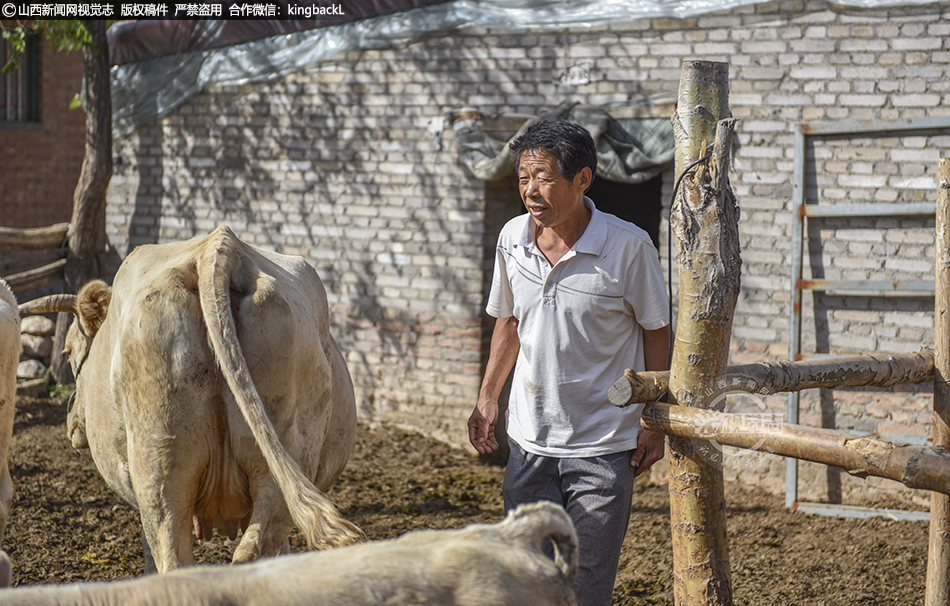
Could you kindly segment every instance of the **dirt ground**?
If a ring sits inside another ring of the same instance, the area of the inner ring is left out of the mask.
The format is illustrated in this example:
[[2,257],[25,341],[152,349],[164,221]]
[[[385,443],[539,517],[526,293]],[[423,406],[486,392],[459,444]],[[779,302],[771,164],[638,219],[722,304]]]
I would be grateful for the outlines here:
[[[890,519],[844,520],[794,513],[785,509],[782,497],[736,485],[727,485],[729,543],[735,604],[746,606],[815,606],[878,605],[908,606],[923,603],[927,545],[927,523],[894,521]],[[138,515],[103,484],[88,453],[75,452],[66,438],[64,401],[19,398],[10,466],[16,490],[13,512],[4,547],[14,560],[14,585],[121,579],[141,574],[143,563]],[[357,447],[345,472],[330,494],[347,518],[359,525],[370,539],[390,538],[415,529],[460,527],[473,522],[494,522],[504,517],[500,492],[503,467],[481,463],[475,457],[409,431],[360,425]],[[666,485],[639,485],[614,593],[614,604],[623,606],[672,605],[672,567],[668,494]],[[227,562],[233,547],[226,538],[216,536],[212,541],[196,543],[196,560],[205,563]],[[301,537],[294,535],[291,542],[294,550],[303,550]]]

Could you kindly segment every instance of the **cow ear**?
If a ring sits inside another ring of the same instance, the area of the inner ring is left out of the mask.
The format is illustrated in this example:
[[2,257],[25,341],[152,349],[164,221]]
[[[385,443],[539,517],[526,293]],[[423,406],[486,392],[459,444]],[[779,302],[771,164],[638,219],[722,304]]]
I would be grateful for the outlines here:
[[89,337],[94,337],[106,318],[111,300],[111,291],[107,284],[99,279],[88,283],[82,288],[77,296],[76,306],[78,319],[85,334]]

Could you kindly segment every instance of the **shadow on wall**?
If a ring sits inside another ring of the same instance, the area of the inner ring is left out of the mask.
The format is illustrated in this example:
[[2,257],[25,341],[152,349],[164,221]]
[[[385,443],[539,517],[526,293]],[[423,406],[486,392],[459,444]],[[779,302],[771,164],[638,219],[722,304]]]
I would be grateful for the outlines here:
[[[440,150],[416,115],[381,114],[378,104],[363,101],[370,88],[346,76],[327,85],[315,84],[321,73],[292,74],[267,85],[249,85],[201,94],[175,114],[142,129],[135,158],[142,174],[129,220],[127,253],[136,246],[207,232],[204,217],[215,216],[242,235],[253,234],[253,244],[279,252],[306,256],[323,280],[331,302],[335,335],[348,356],[355,383],[364,393],[373,394],[385,375],[392,386],[415,370],[419,336],[419,307],[430,306],[433,315],[452,316],[451,306],[472,304],[467,277],[444,261],[482,229],[449,217],[456,211],[466,214],[472,202],[447,201],[443,162],[454,161],[451,150]],[[383,284],[416,282],[417,278],[429,286],[414,304],[400,302]],[[404,66],[385,61],[385,72],[403,72]],[[347,65],[358,65],[362,56],[346,60]],[[438,331],[438,319],[426,329]],[[428,108],[412,108],[421,116]]]
[[[162,207],[162,201],[165,195],[164,182],[164,122],[158,121],[141,128],[139,134],[139,143],[135,148],[135,165],[139,172],[139,182],[132,211],[128,219],[128,236],[126,250],[118,254],[123,258],[140,245],[158,243],[158,231],[153,224],[159,217]],[[144,152],[142,139],[151,140],[151,146]],[[158,153],[152,152],[159,149]]]

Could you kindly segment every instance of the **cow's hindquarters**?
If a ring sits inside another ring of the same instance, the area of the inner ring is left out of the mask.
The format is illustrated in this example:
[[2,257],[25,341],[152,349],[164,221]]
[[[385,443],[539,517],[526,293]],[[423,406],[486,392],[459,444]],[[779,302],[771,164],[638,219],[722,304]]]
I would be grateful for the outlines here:
[[[283,445],[252,378],[239,336],[231,299],[232,278],[238,268],[250,279],[256,280],[257,273],[247,269],[248,247],[236,239],[228,229],[219,229],[208,239],[216,245],[209,245],[199,261],[199,290],[203,315],[218,363],[239,408],[263,455],[295,523],[305,535],[310,546],[347,544],[358,540],[362,534],[359,529],[342,517],[333,504],[313,483]],[[236,289],[251,297],[253,288],[238,285]],[[325,418],[311,420],[319,427],[326,427]],[[289,274],[285,268],[281,268],[288,278],[303,278]],[[325,349],[329,342],[322,347],[310,343],[311,348]],[[291,307],[292,301],[284,301]]]
[[[116,404],[122,418],[127,439],[129,481],[141,514],[145,534],[159,572],[193,564],[191,535],[196,504],[209,476],[227,457],[220,451],[228,430],[225,409],[217,391],[221,382],[203,330],[194,292],[172,281],[156,289],[141,299],[128,302],[124,310],[125,320],[118,340],[112,379]],[[237,507],[249,508],[247,501]]]

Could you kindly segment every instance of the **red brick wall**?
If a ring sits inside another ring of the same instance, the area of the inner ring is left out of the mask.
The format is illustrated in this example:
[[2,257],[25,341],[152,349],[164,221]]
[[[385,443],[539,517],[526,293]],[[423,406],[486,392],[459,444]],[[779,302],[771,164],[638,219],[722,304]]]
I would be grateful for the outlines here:
[[44,40],[39,43],[39,123],[23,124],[0,123],[0,226],[13,227],[39,227],[70,220],[73,192],[79,177],[84,153],[85,114],[82,109],[69,110],[70,100],[80,91],[83,71],[81,55],[77,52],[68,53],[53,53]]

